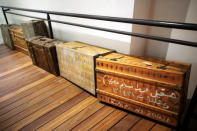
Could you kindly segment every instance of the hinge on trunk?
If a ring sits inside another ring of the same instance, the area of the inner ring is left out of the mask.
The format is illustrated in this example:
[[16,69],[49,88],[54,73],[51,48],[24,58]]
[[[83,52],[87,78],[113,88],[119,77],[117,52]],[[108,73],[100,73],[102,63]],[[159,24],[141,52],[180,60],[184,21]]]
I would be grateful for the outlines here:
[[166,64],[165,64],[161,66],[157,66],[157,69],[164,69],[162,70],[168,69],[165,67],[169,65],[169,63],[168,63]]
[[116,61],[119,59],[123,58],[125,56],[122,56],[118,58],[112,58],[109,60]]
[[79,48],[83,48],[87,46],[82,46],[80,47],[75,47],[71,48],[77,50]]
[[178,85],[177,85],[174,87],[178,90],[180,90],[182,88]]

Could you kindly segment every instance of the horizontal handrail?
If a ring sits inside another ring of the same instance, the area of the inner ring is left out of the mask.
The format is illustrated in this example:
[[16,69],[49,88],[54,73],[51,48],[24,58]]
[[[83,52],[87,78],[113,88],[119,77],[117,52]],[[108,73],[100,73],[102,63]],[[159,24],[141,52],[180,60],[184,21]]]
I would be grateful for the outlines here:
[[137,19],[127,18],[115,17],[105,16],[93,15],[81,14],[73,13],[59,12],[55,11],[39,10],[31,9],[21,8],[6,6],[1,6],[2,8],[6,8],[11,9],[25,11],[41,13],[46,13],[56,15],[68,16],[73,17],[84,18],[100,20],[110,21],[117,22],[125,23],[136,24],[152,26],[160,27],[171,28],[182,29],[189,30],[193,30],[197,31],[197,24],[189,23],[174,22],[160,21],[149,20]]
[[[186,41],[173,39],[161,37],[148,35],[141,34],[135,33],[130,32],[122,31],[111,29],[104,28],[91,26],[87,25],[79,24],[68,22],[61,21],[57,20],[54,20],[50,19],[49,21],[58,23],[71,25],[81,27],[92,29],[94,29],[104,31],[115,33],[131,36],[139,37],[153,40],[157,40],[165,42],[175,43],[177,44],[190,46],[195,47],[197,47],[197,43],[195,42]],[[48,19],[39,17],[32,16],[26,15],[21,14],[12,12],[7,12],[5,13],[11,14],[27,17],[48,21]]]
[[[195,47],[197,47],[197,42],[195,42],[180,40],[162,37],[157,36],[147,35],[130,32],[123,31],[98,27],[80,24],[62,21],[56,20],[51,20],[49,14],[57,15],[74,17],[83,18],[100,20],[125,23],[131,24],[135,24],[152,26],[170,28],[183,29],[188,30],[192,30],[197,31],[197,24],[189,23],[172,22],[162,21],[145,20],[141,19],[124,18],[116,17],[103,16],[95,15],[80,14],[52,11],[41,10],[29,9],[21,8],[6,6],[0,6],[1,7],[7,24],[8,24],[8,19],[7,21],[6,13],[11,14],[38,19],[44,20],[48,21],[50,31],[50,35],[52,39],[53,37],[53,33],[52,29],[51,22],[55,22],[58,23],[71,25],[81,27],[109,32],[126,35],[131,36],[139,37],[148,39],[160,41],[173,43],[183,45]],[[47,19],[45,18],[37,17],[33,16],[25,15],[18,13],[10,12],[9,10],[11,9],[25,11],[41,13],[46,13],[47,15]]]

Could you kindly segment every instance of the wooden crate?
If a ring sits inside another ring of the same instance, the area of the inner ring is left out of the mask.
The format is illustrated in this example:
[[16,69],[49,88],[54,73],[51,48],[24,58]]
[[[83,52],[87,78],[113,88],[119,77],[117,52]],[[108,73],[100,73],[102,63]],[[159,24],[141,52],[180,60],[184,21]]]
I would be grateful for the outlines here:
[[24,35],[22,31],[22,28],[19,26],[17,26],[13,25],[15,26],[10,26],[9,30],[11,37],[12,40],[16,50],[21,51],[19,52],[23,52],[23,53],[28,55],[28,52],[25,39],[24,40]]
[[111,50],[102,48],[94,46],[79,42],[67,42],[69,43],[60,44],[56,45],[57,54],[58,58],[60,73],[60,75],[71,81],[75,83],[87,91],[94,95],[96,94],[95,87],[95,58],[101,55],[104,55],[114,51]]
[[10,32],[9,31],[9,27],[12,25],[2,24],[1,27],[1,31],[3,40],[5,45],[7,46],[11,49],[15,49],[13,42],[11,38]]
[[[125,103],[129,106],[128,110],[141,114],[168,124],[174,126],[176,126],[180,118],[180,114],[183,112],[183,108],[186,97],[189,76],[191,65],[187,64],[183,64],[174,62],[166,61],[144,58],[139,58],[125,55],[117,53],[112,53],[102,57],[97,58],[96,60],[97,88],[98,98],[102,101],[115,105],[118,105],[113,103],[107,100],[110,99],[115,99],[117,103]],[[149,115],[148,116],[147,111],[152,113],[156,116]],[[141,108],[140,112],[136,111]]]
[[43,20],[33,20],[29,21],[21,23],[21,25],[24,35],[25,39],[28,39],[35,36],[42,36],[49,37],[49,36],[46,24],[45,23]]
[[52,39],[42,36],[37,36],[35,37],[34,37],[27,39],[27,44],[31,59],[32,59],[33,64],[53,74],[57,76],[59,75],[59,69],[58,64],[56,50],[56,46],[54,45],[62,43],[64,43],[58,40]]

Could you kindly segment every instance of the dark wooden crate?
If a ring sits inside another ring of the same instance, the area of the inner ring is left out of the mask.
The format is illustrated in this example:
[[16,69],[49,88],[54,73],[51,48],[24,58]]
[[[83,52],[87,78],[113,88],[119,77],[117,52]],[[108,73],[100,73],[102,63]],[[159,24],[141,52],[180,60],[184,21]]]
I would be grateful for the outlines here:
[[27,44],[30,55],[30,56],[32,59],[33,64],[53,74],[57,76],[59,75],[59,70],[57,58],[56,49],[55,44],[62,43],[61,41],[56,40],[44,37],[45,36],[37,36],[29,39],[27,39]]

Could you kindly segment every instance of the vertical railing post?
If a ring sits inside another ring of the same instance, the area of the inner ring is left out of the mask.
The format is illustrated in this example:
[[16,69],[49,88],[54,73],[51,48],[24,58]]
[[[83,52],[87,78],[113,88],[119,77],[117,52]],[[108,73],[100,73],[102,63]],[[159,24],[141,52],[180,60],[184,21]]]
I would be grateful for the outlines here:
[[8,23],[9,25],[7,18],[4,8],[2,8],[2,11],[7,25]]
[[47,17],[49,29],[49,34],[51,39],[52,38],[53,39],[54,38],[53,35],[52,25],[51,24],[50,17],[49,13],[47,13]]

